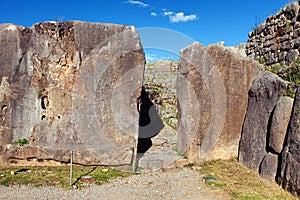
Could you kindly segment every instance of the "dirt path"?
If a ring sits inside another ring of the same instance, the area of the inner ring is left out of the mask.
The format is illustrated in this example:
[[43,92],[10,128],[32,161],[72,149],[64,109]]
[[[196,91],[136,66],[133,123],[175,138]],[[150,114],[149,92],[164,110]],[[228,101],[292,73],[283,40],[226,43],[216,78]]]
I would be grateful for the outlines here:
[[0,199],[6,200],[13,199],[50,199],[48,200],[57,199],[61,200],[74,199],[89,199],[91,200],[96,199],[115,200],[119,199],[134,200],[164,199],[177,200],[187,199],[194,200],[192,199],[219,200],[223,200],[228,198],[218,194],[214,191],[209,190],[202,181],[202,178],[198,172],[189,168],[180,168],[176,169],[171,169],[163,172],[161,171],[151,171],[145,172],[125,178],[121,178],[114,180],[109,183],[98,186],[93,185],[83,189],[63,190],[59,188],[47,187],[36,188],[27,186],[0,187]]
[[161,133],[152,140],[153,145],[149,151],[144,154],[139,163],[143,169],[141,174],[136,174],[126,178],[120,178],[113,180],[109,183],[98,186],[94,185],[89,186],[83,189],[64,190],[59,188],[51,187],[40,187],[40,188],[25,186],[20,186],[6,187],[0,186],[0,199],[6,200],[15,199],[17,200],[22,199],[29,200],[36,199],[55,200],[84,199],[95,200],[93,199],[114,200],[122,199],[129,200],[155,200],[159,199],[166,200],[181,200],[185,199],[190,200],[196,199],[213,200],[218,200],[231,199],[208,189],[202,181],[202,178],[199,172],[190,168],[174,168],[174,160],[183,159],[179,157],[177,152],[173,150],[176,143],[176,131],[166,126],[161,132]]

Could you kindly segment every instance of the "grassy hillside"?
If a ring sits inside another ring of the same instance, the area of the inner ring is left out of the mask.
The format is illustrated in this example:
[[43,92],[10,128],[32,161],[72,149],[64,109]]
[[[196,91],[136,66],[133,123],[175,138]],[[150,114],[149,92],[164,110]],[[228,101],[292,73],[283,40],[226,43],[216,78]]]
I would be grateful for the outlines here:
[[297,198],[293,196],[279,187],[276,182],[267,180],[261,177],[255,172],[247,168],[241,164],[236,160],[224,161],[220,160],[218,161],[213,161],[204,163],[201,167],[200,173],[205,177],[209,177],[217,180],[213,181],[206,181],[206,184],[211,188],[230,195],[232,199],[243,200],[297,200]]

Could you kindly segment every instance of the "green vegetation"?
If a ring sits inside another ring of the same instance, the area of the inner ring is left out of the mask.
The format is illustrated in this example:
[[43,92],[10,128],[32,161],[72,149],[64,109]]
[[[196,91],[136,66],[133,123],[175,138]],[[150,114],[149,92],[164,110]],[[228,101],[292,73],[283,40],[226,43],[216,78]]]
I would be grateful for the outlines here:
[[280,63],[279,63],[275,65],[268,69],[269,71],[273,73],[278,75],[281,69],[284,67],[284,63],[282,62]]
[[232,199],[239,200],[267,200],[265,199],[274,200],[297,200],[297,198],[292,196],[291,194],[281,189],[275,182],[271,181],[265,179],[260,177],[257,173],[247,168],[234,159],[235,160],[224,161],[220,160],[216,161],[206,162],[201,165],[200,173],[205,177],[211,177],[216,178],[216,181],[207,181],[206,184],[211,188],[220,192],[231,195]]
[[[0,168],[0,185],[8,186],[11,185],[29,185],[38,187],[41,186],[52,186],[64,188],[69,188],[70,181],[69,176],[69,165],[54,167],[32,167],[24,168],[20,167],[16,168]],[[110,179],[114,179],[118,177],[124,177],[129,176],[129,173],[119,171],[115,169],[97,166],[81,166],[73,165],[73,178],[72,182],[76,187],[80,188],[85,186],[84,182],[82,182],[80,178],[85,175],[91,176],[95,178],[95,184],[107,183]]]
[[175,124],[174,126],[174,120],[177,120],[179,118],[170,117],[172,118],[166,118],[162,120],[170,127],[175,130],[177,129],[176,126]]
[[21,139],[17,141],[17,143],[19,146],[23,146],[30,143],[29,142],[27,139]]
[[259,62],[261,64],[265,64],[265,62],[266,62],[264,57],[262,57],[264,56],[260,57]]
[[177,155],[185,159],[187,159],[187,158],[183,153],[179,151],[177,142],[173,147],[173,149],[176,153],[177,151]]
[[190,163],[183,165],[183,167],[190,168],[195,167],[193,166],[197,166],[196,162],[192,163]]
[[146,63],[146,66],[154,66],[156,64],[154,63]]
[[296,62],[291,64],[290,67],[282,71],[284,72],[280,73],[279,72],[279,76],[285,80],[289,82],[288,88],[283,93],[284,95],[289,96],[293,98],[295,97],[295,92],[297,87],[298,88],[300,85],[300,62],[298,61]]
[[283,71],[281,76],[282,76],[283,79],[288,81],[294,83],[296,87],[299,87],[300,85],[300,62],[298,61],[292,64],[291,65],[291,66]]
[[276,74],[284,80],[289,82],[286,90],[282,91],[282,94],[285,96],[289,96],[293,98],[295,97],[295,93],[297,88],[300,87],[300,61],[296,61],[287,66],[282,62],[275,65],[271,67],[266,67],[268,71],[272,72],[272,73]]
[[291,26],[291,22],[288,21],[285,27],[286,30],[290,29],[292,25]]
[[42,95],[43,92],[44,91],[40,90],[38,92],[38,99],[40,99],[41,98],[43,94]]
[[279,76],[284,80],[289,82],[287,89],[283,91],[283,95],[292,97],[293,99],[295,96],[296,88],[300,87],[300,61],[298,61],[293,63],[288,67],[281,63],[271,68],[270,71]]

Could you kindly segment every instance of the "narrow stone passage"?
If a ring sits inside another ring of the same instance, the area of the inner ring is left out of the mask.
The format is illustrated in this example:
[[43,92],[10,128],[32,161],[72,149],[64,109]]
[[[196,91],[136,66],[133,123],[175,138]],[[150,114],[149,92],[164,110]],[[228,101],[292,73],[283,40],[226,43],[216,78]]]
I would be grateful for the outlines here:
[[[149,99],[160,117],[162,119],[165,126],[155,137],[151,138],[152,147],[147,149],[147,152],[141,152],[144,153],[140,156],[139,167],[143,169],[158,169],[174,167],[176,160],[181,159],[178,152],[174,151],[177,149],[177,122],[178,124],[177,115],[178,111],[177,108],[176,83],[178,64],[176,61],[165,60],[161,60],[154,63],[147,63],[145,67],[144,78],[144,87]],[[147,141],[145,139],[138,142],[142,145],[139,146],[147,146]],[[147,116],[142,117],[145,122],[147,121]],[[139,142],[145,143],[143,145]]]

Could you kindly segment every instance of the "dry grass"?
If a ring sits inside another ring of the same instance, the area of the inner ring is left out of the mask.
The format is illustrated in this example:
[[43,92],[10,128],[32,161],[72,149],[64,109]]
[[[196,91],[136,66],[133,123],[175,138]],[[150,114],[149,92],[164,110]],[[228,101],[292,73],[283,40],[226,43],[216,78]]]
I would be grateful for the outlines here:
[[[64,188],[70,188],[70,172],[69,167],[67,164],[66,166],[54,167],[28,167],[0,168],[0,185],[8,186],[11,185],[29,185],[38,187],[41,186],[52,186]],[[92,176],[94,177],[96,181],[95,184],[101,184],[107,182],[111,179],[119,177],[124,177],[129,175],[129,173],[119,171],[115,169],[96,166],[73,166],[73,177],[72,181],[76,187],[84,187],[86,184],[82,182],[80,178],[85,175]]]
[[217,161],[213,161],[202,164],[200,172],[204,177],[213,177],[218,179],[216,181],[206,182],[209,187],[214,189],[219,190],[228,194],[234,199],[243,200],[263,200],[267,199],[272,200],[297,200],[297,198],[293,196],[289,193],[283,190],[278,186],[276,182],[267,180],[262,178],[255,172],[247,168],[241,164],[236,160],[224,161],[221,160]]

